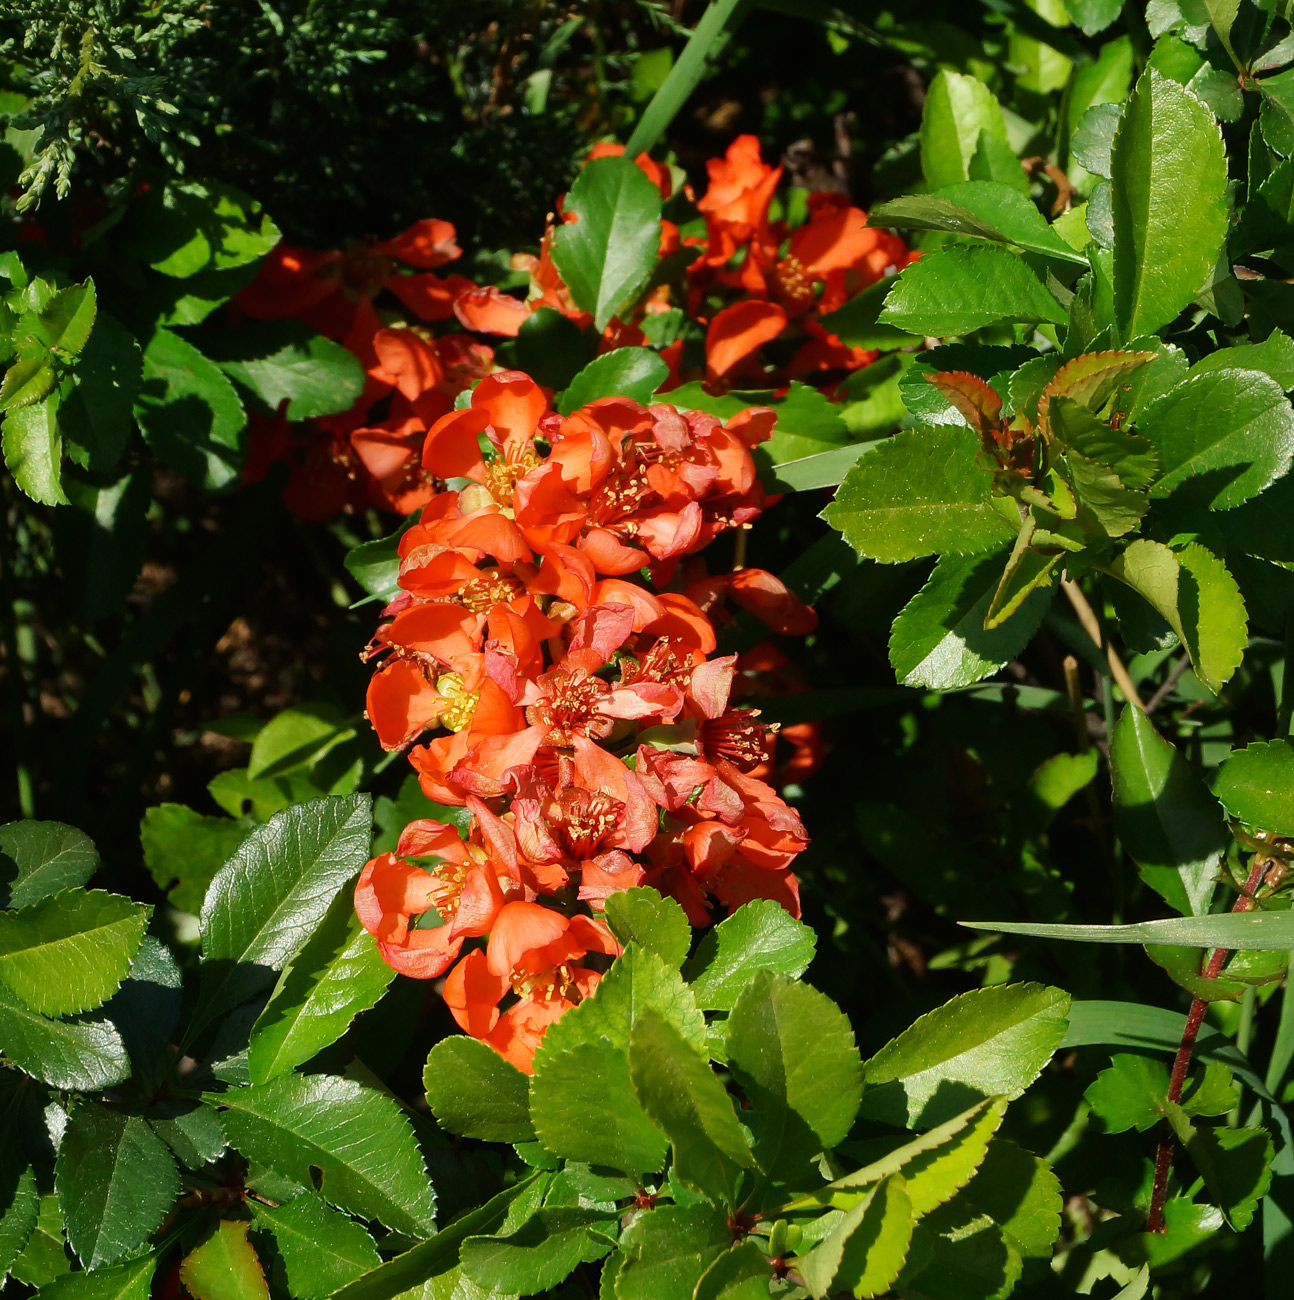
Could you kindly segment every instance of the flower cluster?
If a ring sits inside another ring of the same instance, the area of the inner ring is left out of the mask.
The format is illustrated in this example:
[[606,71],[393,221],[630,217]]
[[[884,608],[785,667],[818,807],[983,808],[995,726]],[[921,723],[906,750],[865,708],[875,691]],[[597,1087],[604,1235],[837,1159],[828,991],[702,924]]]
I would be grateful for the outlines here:
[[724,530],[750,523],[762,506],[750,447],[771,433],[771,411],[751,408],[728,420],[615,397],[561,416],[550,410],[543,389],[519,371],[482,379],[466,405],[437,419],[427,431],[420,464],[438,489],[400,540],[399,592],[366,653],[380,663],[367,692],[367,713],[384,747],[404,747],[427,797],[471,814],[466,838],[449,825],[421,820],[406,828],[396,849],[368,863],[356,889],[356,911],[392,967],[419,978],[445,977],[444,999],[460,1025],[526,1071],[544,1028],[597,984],[600,960],[619,949],[599,913],[609,893],[645,883],[677,898],[697,926],[709,922],[711,908],[767,897],[798,913],[798,887],[790,866],[808,841],[799,817],[757,773],[769,770],[769,735],[755,711],[732,706],[738,656],[712,657],[717,639],[708,611],[726,597],[789,633],[811,630],[814,614],[770,574],[748,569],[713,577],[681,564]]

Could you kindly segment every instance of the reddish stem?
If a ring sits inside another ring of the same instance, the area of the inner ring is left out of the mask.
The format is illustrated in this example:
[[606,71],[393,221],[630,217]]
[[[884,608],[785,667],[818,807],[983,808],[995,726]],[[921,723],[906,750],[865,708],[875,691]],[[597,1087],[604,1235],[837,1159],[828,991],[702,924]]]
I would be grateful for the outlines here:
[[[1195,1044],[1208,1004],[1203,998],[1195,997],[1191,1004],[1171,1072],[1167,1099],[1175,1104],[1180,1100]],[[1151,1201],[1147,1222],[1147,1231],[1162,1235],[1166,1230],[1164,1215],[1173,1147],[1173,1133],[1166,1123],[1157,1148]],[[1233,913],[1247,912],[1256,906],[1254,895],[1261,883],[1270,861],[1264,853],[1255,853],[1243,892],[1232,908]],[[1210,955],[1201,973],[1202,979],[1213,980],[1219,976],[1228,950],[1216,949]]]

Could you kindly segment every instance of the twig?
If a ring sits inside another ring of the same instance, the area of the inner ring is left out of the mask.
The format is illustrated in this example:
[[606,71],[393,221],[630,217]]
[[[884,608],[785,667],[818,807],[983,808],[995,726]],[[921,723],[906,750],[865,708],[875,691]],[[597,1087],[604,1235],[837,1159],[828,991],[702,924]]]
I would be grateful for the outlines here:
[[1067,692],[1080,752],[1088,750],[1091,745],[1091,738],[1087,722],[1087,716],[1084,705],[1077,658],[1072,654],[1065,657],[1062,664]]
[[1100,623],[1094,611],[1079,587],[1073,580],[1066,579],[1061,582],[1061,587],[1074,610],[1084,630],[1098,647],[1104,645],[1112,676],[1127,700],[1144,713],[1148,711],[1116,650],[1103,637]]
[[[1192,1001],[1172,1068],[1167,1098],[1175,1104],[1180,1100],[1195,1043],[1207,1008],[1207,1002],[1197,996]],[[1147,1231],[1162,1235],[1166,1230],[1164,1212],[1173,1147],[1173,1133],[1165,1126],[1157,1151],[1151,1200],[1147,1221]],[[1244,890],[1231,910],[1234,914],[1252,911],[1256,905],[1255,894],[1272,860],[1265,853],[1255,853]],[[1201,974],[1203,979],[1214,980],[1220,974],[1228,949],[1216,949],[1211,953]]]
[[1175,688],[1183,673],[1190,663],[1189,654],[1183,652],[1171,670],[1164,682],[1155,692],[1146,704],[1144,711],[1149,715],[1154,713],[1157,708]]

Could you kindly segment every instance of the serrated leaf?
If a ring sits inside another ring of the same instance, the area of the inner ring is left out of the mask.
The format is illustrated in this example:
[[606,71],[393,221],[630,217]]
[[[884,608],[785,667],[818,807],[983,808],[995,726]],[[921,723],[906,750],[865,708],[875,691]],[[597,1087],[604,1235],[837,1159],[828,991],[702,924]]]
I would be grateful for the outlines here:
[[847,1018],[833,1002],[818,991],[787,976],[761,970],[738,998],[726,1024],[727,1063],[755,1112],[753,1157],[761,1170],[771,1182],[787,1182],[808,1169],[815,1157],[843,1142],[854,1122],[862,1092],[862,1062]]
[[996,246],[950,246],[930,253],[903,270],[889,294],[879,320],[913,334],[940,337],[962,335],[999,322],[1064,324],[1067,314],[1031,268],[1017,255]]
[[1212,510],[1228,510],[1259,494],[1287,472],[1294,457],[1294,411],[1279,384],[1260,371],[1218,370],[1193,375],[1145,408],[1137,419],[1137,430],[1155,446],[1160,460],[1160,476],[1151,489],[1151,497],[1160,498],[1179,492]]
[[353,734],[354,730],[339,709],[329,704],[307,703],[281,711],[259,731],[253,743],[247,769],[248,776],[252,781],[282,776],[301,768]]
[[1139,537],[1105,570],[1141,594],[1177,633],[1189,653],[1196,676],[1215,694],[1239,667],[1248,644],[1247,613],[1238,587],[1221,560],[1199,543],[1192,542],[1176,552],[1160,543]]
[[222,1123],[231,1144],[249,1160],[261,1163],[307,1188],[316,1182],[312,1167],[320,1172],[317,1189],[327,1201],[358,1216],[377,1219],[391,1229],[422,1237],[434,1231],[434,1197],[410,1124],[390,1098],[349,1079],[325,1075],[303,1076],[289,1075],[258,1086],[232,1089],[209,1099],[222,1109]]
[[179,1175],[169,1151],[142,1119],[83,1098],[71,1109],[55,1167],[55,1183],[69,1243],[87,1270],[114,1262],[135,1252],[144,1244],[172,1206],[180,1189]]
[[4,1147],[0,1149],[0,1280],[4,1279],[36,1229],[40,1200],[34,1171],[24,1155],[14,1149],[18,1145],[9,1132]]
[[1202,1126],[1192,1124],[1181,1107],[1170,1101],[1164,1101],[1165,1112],[1175,1133],[1184,1146],[1230,1225],[1237,1231],[1243,1231],[1251,1222],[1259,1202],[1271,1186],[1274,1149],[1271,1137],[1263,1129]]
[[583,367],[556,399],[555,408],[560,414],[567,415],[598,399],[620,396],[645,404],[669,376],[669,367],[656,352],[644,347],[622,347],[603,354]]
[[77,361],[71,386],[64,385],[57,419],[72,457],[94,474],[110,473],[117,465],[134,430],[132,407],[142,379],[142,352],[133,334],[115,318],[102,311],[97,317],[90,338]]
[[709,1266],[697,1284],[691,1300],[767,1300],[774,1274],[771,1263],[755,1240],[748,1238],[724,1253]]
[[901,1127],[924,1127],[938,1124],[978,1098],[995,1095],[1013,1098],[1020,1095],[1040,1072],[1063,1037],[1070,997],[1060,989],[1026,983],[986,988],[963,994],[924,1016],[879,1051],[864,1066],[865,1087],[861,1112],[867,1118]]
[[[612,1248],[606,1232],[615,1233],[617,1222],[600,1211],[575,1207],[544,1207],[507,1235],[466,1237],[460,1255],[463,1274],[490,1292],[533,1294],[551,1290],[581,1263],[591,1263],[603,1257]],[[590,1228],[604,1229],[601,1233],[589,1232]]]
[[444,1039],[431,1049],[422,1076],[429,1106],[441,1127],[456,1135],[497,1142],[527,1141],[534,1137],[529,1111],[529,1082],[524,1074],[487,1045],[469,1037],[455,1036]]
[[93,280],[88,280],[83,284],[70,286],[56,292],[38,314],[35,331],[36,336],[44,347],[72,355],[80,353],[89,339],[97,311],[96,291]]
[[887,1291],[901,1273],[913,1229],[913,1210],[902,1175],[894,1174],[868,1192],[812,1251],[796,1260],[796,1267],[815,1299],[843,1291],[858,1297],[874,1297]]
[[1145,881],[1181,914],[1207,913],[1218,867],[1231,839],[1221,809],[1189,762],[1155,730],[1153,723],[1142,711],[1129,704],[1114,728],[1110,752],[1115,824],[1121,843],[1136,863]]
[[57,380],[57,374],[47,353],[43,351],[35,355],[19,357],[6,371],[0,386],[0,410],[12,410],[28,406],[43,399],[53,388]]
[[67,505],[68,501],[61,482],[62,440],[57,419],[59,397],[56,391],[31,404],[9,409],[4,415],[0,438],[5,463],[20,489],[33,500],[46,505]]
[[245,1220],[221,1220],[210,1237],[184,1257],[179,1267],[179,1279],[194,1300],[269,1300],[269,1289],[259,1257],[249,1239],[250,1224]]
[[662,1204],[635,1219],[620,1240],[624,1261],[615,1277],[615,1300],[693,1300],[695,1288],[708,1268],[730,1246],[732,1239],[724,1212],[707,1204],[685,1205]]
[[27,820],[0,825],[0,908],[20,908],[53,894],[85,885],[99,866],[99,857],[91,840],[81,831],[58,822]]
[[1111,1059],[1111,1065],[1100,1072],[1083,1096],[1108,1133],[1118,1133],[1134,1129],[1142,1133],[1162,1121],[1169,1083],[1168,1067],[1162,1062],[1152,1057],[1127,1053],[1115,1053]]
[[691,943],[692,931],[682,907],[672,898],[663,897],[653,888],[636,887],[611,894],[606,898],[605,915],[612,932],[622,945],[634,942],[654,952],[668,964],[677,967],[686,959]]
[[12,1276],[32,1287],[43,1288],[55,1279],[70,1272],[72,1261],[65,1240],[57,1196],[51,1192],[40,1196],[37,1224],[21,1254],[12,1266]]
[[265,255],[279,239],[279,231],[257,202],[236,187],[173,178],[138,197],[131,211],[125,247],[164,275],[185,279],[203,272],[241,267]]
[[308,1193],[276,1207],[254,1204],[253,1209],[257,1231],[269,1230],[283,1260],[291,1293],[295,1300],[320,1300],[381,1263],[374,1240],[363,1226],[332,1208],[318,1194]]
[[182,998],[182,978],[180,969],[173,955],[160,941],[146,935],[131,964],[129,975],[105,1008],[106,1014],[120,1031],[136,1070],[142,1078],[151,1079],[178,1023]]
[[999,1136],[990,1143],[985,1157],[971,1180],[958,1194],[958,1198],[969,1205],[990,1215],[1002,1231],[1007,1242],[1022,1258],[1049,1260],[1061,1226],[1062,1197],[1060,1181],[1044,1161]]
[[843,534],[855,549],[872,559],[893,563],[935,554],[967,555],[997,549],[1014,537],[1014,529],[990,503],[991,475],[978,465],[979,441],[968,427],[904,429],[869,452],[846,475],[834,499],[820,517]]
[[907,1263],[899,1281],[900,1288],[928,1300],[1001,1300],[1012,1292],[1022,1273],[1022,1258],[999,1225],[959,1196],[916,1223]]
[[131,1073],[130,1061],[120,1033],[110,1021],[101,1019],[66,1021],[49,1019],[31,1010],[5,987],[0,984],[0,1050],[18,1068],[57,1088],[95,1091],[123,1082]]
[[1215,265],[1227,231],[1227,169],[1221,133],[1210,109],[1183,87],[1150,69],[1143,73],[1124,108],[1111,151],[1115,320],[1123,340],[1154,333],[1174,319],[1190,301]]
[[717,926],[705,932],[683,972],[696,1003],[702,1010],[731,1010],[744,989],[759,971],[779,972],[797,978],[813,959],[816,941],[813,931],[770,900],[756,900],[742,906]]
[[148,344],[143,355],[143,380],[135,405],[135,417],[146,441],[158,458],[202,489],[217,490],[234,485],[241,473],[244,451],[245,411],[231,383],[214,363],[186,340],[164,328],[158,328]]
[[140,827],[140,842],[145,864],[157,885],[166,892],[170,902],[182,911],[197,915],[211,881],[247,835],[251,823],[241,819],[204,815],[182,804],[164,803],[146,809]]
[[735,1206],[737,1186],[743,1170],[753,1169],[755,1163],[730,1099],[707,1062],[659,1013],[649,1009],[638,1017],[631,1034],[629,1049],[630,1073],[635,1096],[652,1121],[669,1137],[673,1151],[673,1175],[684,1185],[715,1203]]
[[645,286],[656,262],[660,239],[661,193],[629,156],[596,159],[586,165],[566,196],[563,215],[568,218],[556,227],[551,256],[576,305],[594,316],[594,328],[600,333],[613,317],[631,302]]
[[39,1288],[42,1300],[148,1300],[152,1280],[158,1261],[156,1255],[148,1254],[136,1259],[109,1267],[101,1267],[92,1273],[82,1272],[64,1273]]
[[946,690],[969,685],[995,673],[1024,649],[1042,623],[1054,593],[1046,588],[1032,591],[1011,617],[991,630],[984,629],[1003,572],[1004,556],[997,553],[987,556],[942,555],[925,585],[905,606],[893,623],[889,647],[889,659],[900,684]]
[[149,1126],[170,1148],[184,1168],[197,1172],[221,1155],[228,1147],[217,1113],[210,1107],[200,1102],[163,1099],[150,1107],[144,1116]]
[[106,1001],[123,981],[141,942],[151,909],[105,891],[68,891],[42,899],[16,911],[0,912],[0,980],[33,1009],[45,1015],[62,1016],[90,1010]]
[[1261,343],[1245,344],[1221,349],[1210,353],[1193,364],[1189,372],[1191,376],[1223,370],[1258,371],[1267,374],[1287,393],[1294,389],[1294,340],[1277,328]]
[[1277,739],[1267,742],[1256,742],[1231,752],[1221,765],[1213,782],[1213,793],[1230,816],[1253,827],[1281,836],[1294,834],[1294,740]]
[[969,179],[971,166],[983,135],[1006,144],[1006,128],[1001,109],[989,88],[974,77],[943,68],[930,84],[924,103],[920,131],[920,152],[922,169],[932,190]]
[[943,187],[929,194],[903,196],[870,208],[870,224],[905,229],[933,230],[1015,244],[1023,249],[1087,267],[1087,260],[1054,232],[1032,201],[1018,189],[999,182],[975,180]]
[[320,922],[338,891],[365,863],[372,830],[368,795],[322,798],[287,808],[250,833],[213,881],[202,907],[201,924],[204,976],[202,1009],[210,1017],[266,990]]
[[629,1054],[625,1048],[601,1039],[539,1056],[530,1086],[530,1116],[540,1143],[555,1155],[637,1175],[657,1172],[665,1167],[666,1141],[637,1101],[631,1086]]

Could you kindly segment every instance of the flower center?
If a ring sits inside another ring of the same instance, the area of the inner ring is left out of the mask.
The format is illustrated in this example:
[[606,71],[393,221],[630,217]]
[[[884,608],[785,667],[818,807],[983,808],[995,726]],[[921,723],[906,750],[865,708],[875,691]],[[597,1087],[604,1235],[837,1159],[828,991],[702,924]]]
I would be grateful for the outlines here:
[[497,574],[484,574],[480,577],[466,582],[458,593],[458,602],[473,612],[487,612],[496,605],[509,602],[522,594],[524,590],[523,584],[514,577]]
[[537,702],[527,708],[526,715],[530,725],[546,727],[547,733],[544,743],[551,746],[570,746],[575,736],[588,736],[596,729],[600,735],[609,729],[609,719],[600,718],[596,710],[603,697],[611,691],[609,684],[581,669],[572,670],[554,669],[539,679],[545,693]]
[[462,675],[451,671],[437,678],[436,688],[442,699],[439,722],[450,731],[457,732],[467,727],[473,716],[479,697],[479,692],[467,690]]
[[593,856],[602,841],[619,823],[624,807],[621,802],[602,792],[568,788],[559,793],[551,816],[552,825],[560,834],[571,856],[579,860],[585,860]]
[[567,996],[575,981],[575,974],[570,962],[536,972],[527,972],[515,975],[511,978],[511,989],[521,997],[540,1002],[549,1002],[561,999],[569,1000]]
[[768,757],[766,730],[758,721],[758,710],[734,709],[726,712],[717,718],[704,720],[700,727],[700,740],[705,753],[713,758],[726,760],[739,770],[745,772],[751,771]]

